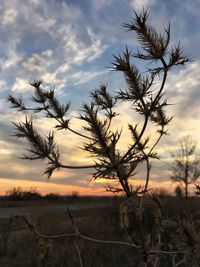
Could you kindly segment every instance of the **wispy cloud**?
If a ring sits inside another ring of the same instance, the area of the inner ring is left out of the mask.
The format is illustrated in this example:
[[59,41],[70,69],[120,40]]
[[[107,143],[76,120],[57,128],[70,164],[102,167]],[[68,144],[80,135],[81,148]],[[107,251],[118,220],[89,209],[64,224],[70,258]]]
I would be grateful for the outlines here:
[[[1,10],[3,21],[1,28],[3,42],[1,42],[1,50],[5,52],[0,61],[2,73],[2,77],[9,80],[10,85],[13,90],[18,91],[26,90],[26,87],[22,85],[22,80],[27,80],[28,83],[31,79],[41,78],[43,76],[50,79],[49,83],[64,84],[68,81],[67,75],[75,75],[74,67],[83,65],[86,62],[90,62],[96,59],[105,51],[106,47],[99,38],[88,25],[84,25],[84,20],[81,11],[77,8],[64,2],[58,3],[55,1],[44,1],[40,3],[36,1],[31,1],[25,6],[22,1],[8,0],[10,1],[3,1],[3,6]],[[90,78],[93,77],[91,72]],[[81,28],[76,26],[81,25]]]

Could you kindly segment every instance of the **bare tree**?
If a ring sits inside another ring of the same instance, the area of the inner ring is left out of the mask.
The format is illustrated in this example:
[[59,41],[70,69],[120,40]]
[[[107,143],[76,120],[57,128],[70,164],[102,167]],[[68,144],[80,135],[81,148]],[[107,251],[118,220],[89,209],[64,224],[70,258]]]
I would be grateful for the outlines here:
[[185,196],[187,199],[189,194],[188,189],[189,185],[194,183],[200,176],[200,162],[199,157],[195,156],[196,148],[196,144],[194,140],[189,136],[187,136],[180,141],[178,153],[172,154],[173,162],[173,164],[171,169],[172,173],[171,177],[172,181],[176,182],[180,182],[181,184],[184,188],[185,194]]

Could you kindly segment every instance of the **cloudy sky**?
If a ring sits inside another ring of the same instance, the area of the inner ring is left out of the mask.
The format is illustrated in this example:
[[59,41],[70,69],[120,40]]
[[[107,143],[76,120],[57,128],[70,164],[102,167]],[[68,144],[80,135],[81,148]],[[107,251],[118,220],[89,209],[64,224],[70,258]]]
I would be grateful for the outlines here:
[[[175,116],[169,128],[170,135],[164,137],[157,150],[163,160],[154,163],[152,170],[152,186],[170,188],[172,184],[169,179],[170,152],[174,152],[179,140],[186,135],[190,135],[198,141],[200,127],[199,123],[200,119],[200,50],[199,46],[200,40],[199,23],[200,0],[109,0],[1,0],[0,7],[0,113],[0,195],[17,185],[25,189],[35,187],[42,193],[52,192],[67,193],[78,191],[82,194],[105,194],[104,183],[89,183],[91,176],[90,171],[80,171],[68,170],[57,172],[48,183],[42,173],[44,169],[44,162],[30,162],[19,159],[24,152],[25,142],[15,139],[12,135],[14,130],[11,122],[23,121],[25,114],[19,114],[11,108],[7,101],[8,93],[17,96],[23,96],[26,100],[32,95],[32,88],[28,82],[42,78],[46,87],[55,87],[57,96],[61,101],[72,101],[71,116],[76,117],[81,107],[83,101],[87,101],[90,92],[102,82],[107,83],[110,90],[115,90],[124,85],[122,75],[109,70],[114,54],[118,55],[127,46],[133,50],[137,49],[138,45],[135,34],[125,31],[121,24],[130,22],[133,14],[133,9],[140,11],[144,7],[149,9],[150,13],[149,21],[160,30],[171,21],[171,43],[174,44],[180,41],[186,53],[192,56],[195,60],[183,68],[179,68],[170,73],[166,86],[167,97],[173,105],[168,107],[168,114]],[[58,139],[65,163],[83,164],[92,160],[76,147],[83,141],[68,133],[59,133]],[[119,125],[132,120],[134,116],[128,107],[121,104],[120,111],[122,116]],[[44,132],[54,126],[53,122],[43,118],[35,118],[39,129]],[[143,184],[143,173],[137,175],[135,183]],[[74,118],[71,123],[77,131],[80,127],[80,123]],[[140,66],[143,72],[145,67]],[[128,126],[124,125],[123,130]]]

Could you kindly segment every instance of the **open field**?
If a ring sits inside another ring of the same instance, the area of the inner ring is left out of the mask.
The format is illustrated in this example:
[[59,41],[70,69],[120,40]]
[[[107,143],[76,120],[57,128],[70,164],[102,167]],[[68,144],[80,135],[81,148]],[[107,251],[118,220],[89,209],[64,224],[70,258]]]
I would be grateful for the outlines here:
[[74,204],[74,201],[66,201],[62,200],[58,201],[26,201],[4,201],[0,206],[0,219],[4,219],[8,218],[12,216],[22,216],[28,214],[32,216],[36,216],[41,214],[48,213],[50,209],[52,213],[53,212],[60,211],[64,211],[66,212],[68,207],[71,211],[77,210],[95,208],[100,208],[109,205],[109,198],[107,201],[103,201],[99,202],[93,200],[93,202],[89,201],[81,201],[83,202],[76,200]]
[[[63,238],[56,240],[45,240],[37,237],[27,226],[21,216],[0,220],[0,266],[9,267],[33,267],[38,266],[61,267],[67,266],[80,267],[75,246],[72,240],[68,238]],[[82,209],[72,209],[71,212],[80,232],[90,237],[105,240],[115,240],[129,242],[127,232],[119,228],[119,204],[123,199],[112,199],[109,204],[99,200],[92,208],[82,204],[86,208]],[[75,241],[79,247],[84,266],[91,267],[118,267],[141,266],[140,262],[141,254],[137,249],[124,246],[107,244],[100,244],[85,240],[79,239]],[[33,213],[29,219],[41,233],[48,235],[54,235],[64,233],[73,233],[74,229],[66,210],[53,208],[49,202],[45,207],[46,211],[39,213]],[[199,223],[200,202],[199,199],[190,199],[187,201],[183,199],[178,199],[171,197],[166,197],[162,199],[163,205],[163,212],[165,217],[173,218],[179,216],[186,218],[193,217],[193,221]],[[165,262],[159,266],[167,267],[171,267],[166,256]],[[153,222],[150,215],[147,222],[149,228]],[[30,209],[31,204],[34,210],[36,204],[28,203]],[[58,207],[63,205],[56,205]],[[180,265],[182,267],[186,265]]]

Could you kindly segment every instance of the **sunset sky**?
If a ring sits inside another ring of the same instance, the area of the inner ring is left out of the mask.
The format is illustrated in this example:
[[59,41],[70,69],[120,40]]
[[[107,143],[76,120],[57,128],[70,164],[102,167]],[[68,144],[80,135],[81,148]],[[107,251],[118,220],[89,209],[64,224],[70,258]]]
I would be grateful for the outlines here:
[[[42,193],[54,192],[68,195],[77,190],[81,194],[105,194],[105,182],[89,182],[92,176],[90,170],[63,170],[56,172],[48,183],[46,177],[42,176],[45,166],[45,162],[31,162],[20,159],[24,152],[24,148],[26,143],[13,137],[14,128],[11,122],[24,121],[25,114],[19,113],[10,108],[10,104],[7,100],[8,95],[21,96],[27,99],[31,96],[33,89],[29,84],[32,80],[43,79],[46,89],[55,86],[57,96],[62,102],[70,100],[72,104],[70,113],[71,117],[77,117],[83,101],[88,101],[90,93],[93,89],[97,88],[101,82],[107,83],[110,92],[115,91],[124,85],[123,78],[120,74],[109,70],[114,55],[121,53],[127,46],[134,51],[138,46],[136,36],[122,27],[122,23],[130,23],[134,9],[139,12],[144,7],[149,9],[150,13],[149,22],[161,30],[171,22],[171,44],[180,42],[186,53],[195,59],[184,68],[177,68],[170,72],[165,89],[168,100],[172,105],[167,108],[168,114],[175,117],[168,128],[169,135],[165,136],[157,149],[162,160],[153,163],[151,178],[151,187],[161,187],[171,190],[173,185],[170,180],[170,153],[175,152],[180,139],[187,135],[191,135],[200,147],[199,135],[200,127],[200,33],[200,0],[83,0],[1,0],[0,5],[0,146],[0,194],[4,194],[8,190],[17,186],[27,189],[34,187]],[[91,162],[91,158],[77,147],[84,141],[67,132],[60,132],[57,141],[60,146],[64,163],[77,165]],[[126,137],[127,123],[135,119],[134,112],[125,104],[121,104],[119,112],[122,116],[116,122],[116,127],[123,128],[122,147],[129,145]],[[52,120],[36,117],[36,124],[39,130],[44,133],[56,125]],[[142,167],[132,184],[144,184]],[[73,118],[71,122],[74,129],[80,130],[80,122]],[[145,72],[145,65],[139,64],[140,69]],[[200,149],[196,149],[199,154]]]

